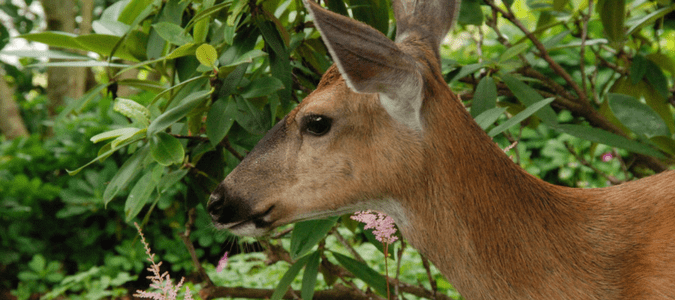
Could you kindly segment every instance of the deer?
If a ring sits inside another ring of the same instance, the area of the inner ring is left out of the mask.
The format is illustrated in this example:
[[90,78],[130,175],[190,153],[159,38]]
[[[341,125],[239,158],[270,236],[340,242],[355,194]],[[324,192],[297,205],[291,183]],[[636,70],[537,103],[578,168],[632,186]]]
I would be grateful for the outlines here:
[[450,89],[441,74],[439,47],[458,15],[459,0],[392,0],[396,24],[395,41],[367,25],[327,10],[309,0],[302,0],[335,63],[324,74],[316,89],[266,134],[244,159],[213,191],[206,207],[216,227],[243,236],[260,236],[281,225],[370,209],[384,212],[394,219],[403,236],[435,265],[454,287],[467,299],[675,299],[675,172],[671,170],[611,187],[582,189],[553,185],[529,174],[512,161],[472,118],[458,97]]

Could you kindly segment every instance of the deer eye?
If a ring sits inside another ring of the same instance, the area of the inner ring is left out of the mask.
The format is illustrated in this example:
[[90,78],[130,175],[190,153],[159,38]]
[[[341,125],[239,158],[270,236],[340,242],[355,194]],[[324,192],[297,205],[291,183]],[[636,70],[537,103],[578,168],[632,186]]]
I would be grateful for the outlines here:
[[331,129],[332,119],[325,116],[317,115],[310,115],[303,118],[302,122],[302,126],[303,130],[313,135],[317,136],[321,136],[325,134]]

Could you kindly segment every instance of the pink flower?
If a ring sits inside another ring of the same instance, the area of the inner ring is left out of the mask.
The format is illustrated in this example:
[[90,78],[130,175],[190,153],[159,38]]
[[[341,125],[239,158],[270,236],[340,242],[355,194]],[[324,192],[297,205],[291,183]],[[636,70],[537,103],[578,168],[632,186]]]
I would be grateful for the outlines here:
[[355,213],[351,218],[352,219],[365,223],[364,229],[369,229],[374,228],[373,233],[376,237],[377,240],[383,243],[390,244],[398,240],[398,237],[394,236],[396,232],[396,228],[394,226],[394,220],[390,217],[383,213],[375,212],[370,210],[366,211],[360,211]]
[[224,256],[219,260],[216,270],[218,273],[222,272],[225,267],[226,267],[228,260],[228,252],[225,252]]
[[602,155],[602,160],[603,162],[607,162],[613,159],[613,157],[612,153],[608,152]]

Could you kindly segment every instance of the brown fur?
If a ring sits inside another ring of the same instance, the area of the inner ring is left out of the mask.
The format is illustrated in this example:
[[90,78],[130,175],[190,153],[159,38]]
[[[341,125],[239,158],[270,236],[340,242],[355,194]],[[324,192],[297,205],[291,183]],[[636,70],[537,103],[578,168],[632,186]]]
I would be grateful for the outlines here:
[[[396,121],[383,108],[379,94],[357,94],[349,88],[335,65],[326,72],[318,88],[270,132],[213,193],[209,208],[216,224],[239,234],[259,235],[277,226],[301,220],[343,213],[368,206],[396,214],[399,227],[409,242],[429,258],[466,299],[675,299],[675,172],[671,171],[617,186],[598,189],[576,189],[551,185],[527,173],[511,161],[472,119],[462,104],[442,79],[435,47],[412,35],[398,49],[414,59],[424,82],[421,115],[423,131],[419,132]],[[301,131],[301,119],[312,114],[333,118],[331,130],[324,136],[316,137]],[[349,70],[359,72],[357,65]]]

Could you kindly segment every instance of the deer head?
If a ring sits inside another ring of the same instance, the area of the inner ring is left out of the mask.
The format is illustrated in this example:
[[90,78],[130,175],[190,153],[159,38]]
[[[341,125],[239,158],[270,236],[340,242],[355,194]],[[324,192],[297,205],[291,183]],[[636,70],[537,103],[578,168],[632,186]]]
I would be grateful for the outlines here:
[[400,199],[409,199],[410,185],[424,185],[424,159],[425,137],[433,123],[425,117],[433,112],[425,110],[425,103],[432,98],[458,102],[441,79],[438,49],[441,41],[450,28],[458,12],[458,0],[431,1],[395,0],[393,6],[397,22],[397,37],[395,43],[378,31],[366,25],[326,10],[308,0],[303,0],[336,63],[324,75],[317,89],[272,129],[212,193],[208,208],[216,226],[240,235],[260,235],[277,226],[297,221],[347,213],[368,208],[381,210],[393,216],[400,226],[409,222]]

